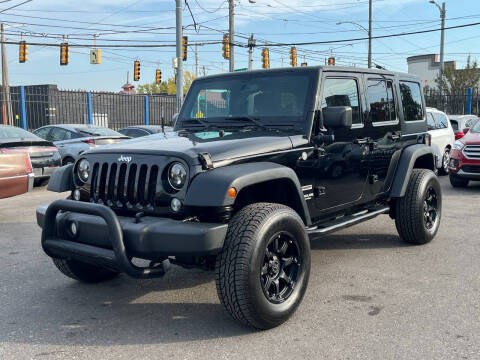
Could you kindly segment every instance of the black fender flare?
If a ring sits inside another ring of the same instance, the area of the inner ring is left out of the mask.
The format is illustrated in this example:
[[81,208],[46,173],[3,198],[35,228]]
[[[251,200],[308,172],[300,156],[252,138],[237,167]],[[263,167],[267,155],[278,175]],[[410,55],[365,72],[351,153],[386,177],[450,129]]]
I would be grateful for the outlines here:
[[431,155],[431,161],[429,160],[423,168],[427,168],[434,171],[435,167],[435,156],[432,148],[424,144],[416,144],[407,147],[403,150],[398,163],[390,193],[390,198],[397,198],[405,196],[406,189],[417,159],[425,156],[430,157]]
[[291,168],[271,162],[259,162],[234,165],[217,168],[197,175],[192,181],[188,189],[184,204],[186,206],[197,206],[201,207],[210,206],[230,206],[234,204],[236,199],[229,196],[227,192],[229,188],[234,187],[239,195],[243,188],[250,186],[268,181],[283,179],[290,181],[296,190],[301,207],[296,209],[306,225],[311,225],[311,220],[309,212],[297,174]]
[[74,189],[73,178],[73,172],[74,164],[68,164],[70,165],[65,165],[56,169],[52,174],[49,180],[47,190],[54,192],[61,192],[70,191]]

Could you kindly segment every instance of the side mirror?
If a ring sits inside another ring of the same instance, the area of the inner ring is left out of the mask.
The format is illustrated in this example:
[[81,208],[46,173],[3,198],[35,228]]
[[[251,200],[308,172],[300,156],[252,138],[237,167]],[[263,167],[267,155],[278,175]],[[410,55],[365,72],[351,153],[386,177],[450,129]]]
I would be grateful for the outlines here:
[[463,131],[464,134],[467,134],[470,129],[471,128],[464,128]]
[[352,108],[349,106],[330,106],[332,107],[327,107],[323,109],[323,113],[324,127],[328,129],[347,128],[351,127],[352,123]]

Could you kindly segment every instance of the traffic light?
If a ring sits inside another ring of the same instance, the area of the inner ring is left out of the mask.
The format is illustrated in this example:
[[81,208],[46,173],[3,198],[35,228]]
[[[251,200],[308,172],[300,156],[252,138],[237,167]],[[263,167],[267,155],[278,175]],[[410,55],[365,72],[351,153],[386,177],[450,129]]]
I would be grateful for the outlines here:
[[262,51],[261,56],[262,54],[262,66],[265,70],[266,69],[270,68],[269,61],[269,52],[268,48],[264,48]]
[[229,59],[230,57],[230,43],[229,34],[225,34],[222,42],[223,44],[222,48],[223,52],[223,58],[225,59]]
[[182,39],[182,57],[183,61],[186,61],[187,59],[187,52],[188,42],[188,38],[187,36],[183,36]]
[[134,62],[134,81],[139,81],[140,79],[140,61],[136,60]]
[[60,45],[60,65],[68,65],[69,61],[69,47],[68,43],[64,42]]
[[161,76],[162,74],[160,69],[157,69],[156,72],[156,76],[155,80],[156,84],[161,84]]
[[24,40],[20,41],[19,50],[19,62],[21,63],[25,63],[28,59],[28,46]]
[[335,65],[335,57],[329,57],[328,60],[328,65],[333,66]]
[[292,46],[290,50],[290,63],[292,67],[296,67],[297,65],[297,50],[295,46]]

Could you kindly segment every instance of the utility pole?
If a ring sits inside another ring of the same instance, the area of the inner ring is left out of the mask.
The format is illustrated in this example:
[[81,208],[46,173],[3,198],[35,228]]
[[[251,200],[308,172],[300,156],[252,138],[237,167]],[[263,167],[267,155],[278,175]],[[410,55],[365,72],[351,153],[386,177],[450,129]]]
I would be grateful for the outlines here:
[[254,40],[254,36],[252,33],[251,36],[248,41],[249,54],[248,69],[249,71],[253,70],[253,50],[256,44],[256,41]]
[[229,66],[229,70],[230,72],[234,72],[234,0],[229,0],[229,33],[230,51]]
[[3,125],[13,125],[13,115],[11,99],[9,84],[8,69],[8,61],[5,42],[4,24],[2,22],[0,32],[1,30],[1,49],[2,71],[2,109]]
[[199,72],[198,73],[199,67],[198,48],[198,44],[195,44],[195,76],[197,79]]
[[181,108],[183,100],[183,77],[182,42],[183,31],[182,26],[182,0],[176,0],[176,51],[177,65],[176,88],[177,112],[179,112]]
[[445,31],[446,11],[446,7],[445,2],[442,2],[442,7],[440,11],[441,15],[441,36],[440,57],[440,79],[443,79],[444,65],[444,51]]
[[368,68],[371,68],[372,66],[372,0],[369,0],[369,24],[368,35],[369,39],[368,48]]

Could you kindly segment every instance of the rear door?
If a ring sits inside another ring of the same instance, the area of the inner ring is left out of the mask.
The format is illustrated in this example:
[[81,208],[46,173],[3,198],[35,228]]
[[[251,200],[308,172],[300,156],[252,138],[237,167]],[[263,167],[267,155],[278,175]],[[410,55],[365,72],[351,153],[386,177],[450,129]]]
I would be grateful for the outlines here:
[[366,92],[368,116],[366,132],[369,139],[369,153],[368,158],[369,168],[368,185],[370,198],[374,198],[390,189],[385,188],[385,183],[392,158],[397,151],[401,148],[401,126],[398,111],[399,106],[398,95],[395,84],[396,82],[394,76],[388,75],[366,74]]

